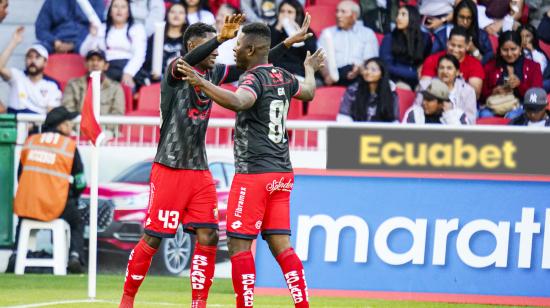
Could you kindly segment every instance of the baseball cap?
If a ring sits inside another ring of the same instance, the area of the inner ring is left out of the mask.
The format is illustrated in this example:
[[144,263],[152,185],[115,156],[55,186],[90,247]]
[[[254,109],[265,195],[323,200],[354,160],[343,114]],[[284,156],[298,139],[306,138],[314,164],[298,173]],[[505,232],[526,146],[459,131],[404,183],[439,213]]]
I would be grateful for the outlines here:
[[71,112],[67,110],[65,106],[61,106],[54,108],[49,112],[47,113],[46,118],[44,123],[44,127],[47,128],[52,129],[56,127],[60,124],[67,120],[71,120],[78,116],[80,112]]
[[43,45],[39,44],[33,44],[32,46],[27,49],[26,54],[27,54],[32,50],[36,51],[38,54],[48,60],[49,54],[47,50]]
[[445,84],[441,81],[438,79],[433,79],[430,84],[427,88],[426,90],[422,91],[424,98],[429,100],[432,99],[437,99],[441,101],[448,101],[449,99],[449,90],[446,84]]
[[106,55],[104,51],[100,49],[93,49],[95,50],[90,50],[86,55],[85,59],[88,60],[92,57],[95,56],[97,56],[104,60],[106,60]]
[[541,88],[531,88],[525,93],[523,103],[524,109],[531,110],[539,111],[544,109],[547,105],[547,94],[545,90]]

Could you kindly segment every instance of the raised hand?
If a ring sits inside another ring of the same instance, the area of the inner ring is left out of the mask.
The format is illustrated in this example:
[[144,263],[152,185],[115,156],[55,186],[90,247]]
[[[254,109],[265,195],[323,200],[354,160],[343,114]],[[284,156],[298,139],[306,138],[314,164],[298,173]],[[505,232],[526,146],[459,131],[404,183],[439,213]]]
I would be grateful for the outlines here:
[[293,35],[284,40],[284,43],[287,48],[290,48],[293,44],[303,42],[309,38],[313,36],[313,34],[308,32],[311,20],[311,16],[307,12],[306,14],[303,23],[299,31],[297,32]]
[[317,71],[323,67],[325,62],[326,58],[324,50],[320,47],[312,56],[308,50],[307,53],[306,58],[304,62],[304,67],[309,67],[313,69],[315,71]]
[[186,81],[191,85],[194,86],[198,86],[200,87],[203,81],[203,80],[196,72],[192,67],[181,58],[179,58],[176,63],[176,70],[184,76],[182,79]]
[[18,26],[12,36],[12,40],[15,44],[19,44],[23,41],[24,35],[23,37],[25,28],[22,26]]
[[222,28],[218,34],[217,38],[220,43],[233,38],[237,35],[239,28],[245,19],[245,14],[234,14],[230,16],[229,15],[225,16],[224,24]]

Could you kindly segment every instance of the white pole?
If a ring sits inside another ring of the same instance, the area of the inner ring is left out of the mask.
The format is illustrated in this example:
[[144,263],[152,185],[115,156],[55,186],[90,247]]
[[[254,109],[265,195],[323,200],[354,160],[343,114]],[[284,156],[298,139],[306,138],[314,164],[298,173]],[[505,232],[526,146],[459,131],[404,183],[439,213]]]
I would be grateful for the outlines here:
[[[97,249],[97,236],[98,190],[98,162],[100,138],[97,139],[96,146],[92,145],[91,151],[90,194],[89,245],[88,278],[88,295],[90,299],[96,299]],[[93,111],[96,119],[99,123],[100,97],[100,81],[101,71],[95,71],[90,74],[92,81]]]
[[164,50],[164,36],[165,22],[156,22],[155,25],[155,29],[153,42],[152,65],[152,72],[151,70],[152,75],[161,76],[163,72],[162,71],[162,65]]

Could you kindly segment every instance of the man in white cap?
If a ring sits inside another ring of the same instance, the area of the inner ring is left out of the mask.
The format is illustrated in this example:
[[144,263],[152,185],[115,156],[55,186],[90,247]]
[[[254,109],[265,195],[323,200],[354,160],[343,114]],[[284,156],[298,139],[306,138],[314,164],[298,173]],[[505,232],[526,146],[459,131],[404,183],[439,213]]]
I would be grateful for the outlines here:
[[23,27],[18,27],[6,47],[0,55],[0,76],[5,81],[9,83],[11,90],[7,106],[8,113],[30,113],[45,114],[53,108],[61,105],[61,92],[58,84],[54,80],[44,76],[44,70],[46,66],[49,54],[44,46],[37,44],[31,46],[27,51],[25,57],[25,72],[15,68],[7,68],[6,65],[14,50],[22,41],[24,29]]

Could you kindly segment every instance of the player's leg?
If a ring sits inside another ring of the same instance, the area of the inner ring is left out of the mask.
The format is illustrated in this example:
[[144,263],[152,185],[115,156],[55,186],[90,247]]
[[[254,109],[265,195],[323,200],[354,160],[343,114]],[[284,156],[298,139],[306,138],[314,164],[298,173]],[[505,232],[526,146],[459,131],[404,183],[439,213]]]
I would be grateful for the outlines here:
[[182,212],[185,194],[180,193],[176,186],[183,174],[178,170],[169,168],[155,163],[152,168],[151,175],[149,206],[148,213],[145,224],[144,235],[134,248],[130,254],[125,279],[123,296],[119,307],[133,307],[134,300],[135,296],[149,269],[153,257],[161,243],[161,238],[169,238],[174,236],[177,230]]
[[196,234],[196,240],[194,253],[191,259],[190,275],[190,279],[192,291],[192,308],[202,308],[206,307],[209,291],[212,284],[215,269],[216,255],[218,240],[218,219],[217,196],[214,181],[209,171],[193,171],[194,175],[193,184],[193,196],[186,208],[185,214],[182,220],[182,224],[187,232],[192,232]]
[[253,307],[254,289],[256,275],[254,259],[251,251],[252,241],[256,238],[261,226],[265,209],[265,201],[267,196],[266,183],[262,178],[262,174],[236,174],[233,180],[228,202],[227,215],[227,230],[229,254],[231,258],[233,287],[236,295],[236,308],[247,307]]
[[262,233],[263,237],[267,242],[272,253],[280,267],[296,307],[304,308],[309,307],[309,303],[306,280],[303,265],[291,246],[290,239],[290,209],[289,205],[290,199],[290,192],[292,188],[294,180],[292,173],[273,174],[280,185],[274,185],[277,189],[271,192],[267,202]]
[[142,238],[130,253],[126,273],[123,296],[119,308],[133,307],[135,296],[149,269],[153,257],[160,245],[162,239],[146,234],[144,234]]

